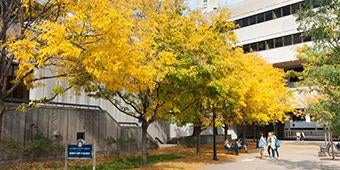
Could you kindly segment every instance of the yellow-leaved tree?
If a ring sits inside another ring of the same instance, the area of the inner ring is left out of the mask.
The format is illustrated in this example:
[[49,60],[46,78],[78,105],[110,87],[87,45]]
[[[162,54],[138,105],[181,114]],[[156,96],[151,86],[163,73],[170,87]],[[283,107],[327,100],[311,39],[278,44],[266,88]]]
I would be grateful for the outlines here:
[[[39,54],[36,50],[37,43],[30,40],[35,36],[38,41],[38,35],[45,30],[37,30],[35,25],[39,25],[46,21],[54,21],[59,19],[59,17],[63,12],[63,3],[60,1],[55,1],[41,2],[37,0],[2,0],[0,3],[0,54],[1,52],[0,61],[0,140],[2,136],[2,129],[3,117],[7,109],[5,103],[17,89],[24,88],[25,85],[30,88],[39,83],[36,82],[47,79],[52,79],[66,76],[66,72],[61,71],[51,75],[36,75],[35,72],[40,69],[45,68],[52,64],[53,60],[55,62],[59,61],[60,64],[67,63],[75,63],[72,61],[67,62],[61,58],[53,58],[53,56],[46,56],[42,58],[43,54]],[[62,89],[58,88],[58,90],[54,90],[53,94],[50,99],[67,89]],[[16,97],[21,97],[25,94],[20,94]],[[68,70],[72,70],[71,66],[66,69]],[[40,101],[45,101],[49,98],[45,98]]]
[[262,125],[275,122],[283,122],[285,119],[285,113],[292,111],[292,97],[288,89],[285,85],[284,73],[282,70],[275,68],[271,65],[265,62],[261,57],[254,54],[245,54],[233,60],[239,60],[234,62],[238,69],[226,76],[224,81],[228,86],[220,86],[223,88],[227,87],[224,91],[223,97],[221,99],[225,101],[222,105],[222,116],[225,127],[231,126],[233,124],[243,125],[256,123]]
[[[39,100],[31,101],[30,105],[40,102],[47,102],[53,100],[57,95],[61,94],[70,89],[79,89],[92,83],[98,80],[112,89],[120,89],[124,86],[128,85],[130,81],[129,77],[122,76],[122,72],[132,73],[139,72],[140,68],[140,58],[144,59],[144,55],[139,55],[140,49],[134,48],[133,40],[135,34],[135,16],[136,12],[132,6],[133,2],[122,0],[113,1],[109,0],[48,0],[44,1],[36,0],[6,0],[1,2],[1,57],[0,64],[1,68],[0,81],[0,118],[2,123],[2,117],[5,110],[4,100],[20,85],[24,85],[28,88],[32,88],[44,86],[41,80],[50,79],[55,79],[59,81],[67,82],[67,86],[56,85],[51,96],[47,96]],[[15,67],[15,76],[10,72]],[[43,73],[47,70],[48,74]]]

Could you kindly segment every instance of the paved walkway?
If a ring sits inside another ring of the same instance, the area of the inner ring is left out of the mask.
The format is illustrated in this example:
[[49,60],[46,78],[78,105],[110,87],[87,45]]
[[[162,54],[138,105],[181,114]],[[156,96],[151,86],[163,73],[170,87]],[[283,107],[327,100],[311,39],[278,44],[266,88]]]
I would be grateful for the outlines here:
[[236,161],[219,164],[211,165],[203,168],[203,170],[228,170],[226,169],[235,170],[288,170],[286,169],[293,170],[340,170],[340,158],[338,157],[336,161],[332,160],[329,160],[329,157],[320,159],[318,156],[319,147],[320,143],[311,143],[297,144],[293,142],[282,142],[280,150],[280,160],[271,160],[267,159],[265,160],[261,160],[258,158],[259,154],[258,153],[242,154],[239,157]]

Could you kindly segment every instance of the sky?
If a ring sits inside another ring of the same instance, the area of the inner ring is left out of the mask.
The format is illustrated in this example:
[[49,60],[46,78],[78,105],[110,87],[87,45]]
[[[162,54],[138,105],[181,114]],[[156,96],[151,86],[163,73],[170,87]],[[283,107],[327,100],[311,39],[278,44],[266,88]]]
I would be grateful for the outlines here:
[[[219,2],[220,7],[222,7],[226,5],[226,4],[230,4],[228,5],[236,3],[243,1],[244,0],[218,0]],[[198,1],[196,0],[186,0],[188,1],[188,5],[191,9],[195,9],[196,7],[195,1]]]

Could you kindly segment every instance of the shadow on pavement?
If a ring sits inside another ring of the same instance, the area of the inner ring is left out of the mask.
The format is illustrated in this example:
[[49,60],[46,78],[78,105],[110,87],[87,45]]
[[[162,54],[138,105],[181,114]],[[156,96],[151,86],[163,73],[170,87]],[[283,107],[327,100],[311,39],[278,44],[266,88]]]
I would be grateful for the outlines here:
[[272,161],[272,163],[277,165],[282,166],[288,169],[292,169],[307,170],[313,169],[328,170],[339,170],[340,168],[340,161],[338,165],[327,165],[323,162],[315,161],[309,161],[307,160],[303,161],[299,161],[281,160],[275,160],[277,161]]

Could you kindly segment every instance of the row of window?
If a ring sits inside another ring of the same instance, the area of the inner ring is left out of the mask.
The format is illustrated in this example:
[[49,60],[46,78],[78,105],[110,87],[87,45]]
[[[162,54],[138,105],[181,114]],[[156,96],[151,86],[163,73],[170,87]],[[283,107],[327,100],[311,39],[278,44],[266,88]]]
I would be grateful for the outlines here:
[[[21,84],[4,100],[9,101],[11,101],[17,99],[28,100],[29,98],[29,90],[22,84]],[[8,91],[11,87],[11,80],[12,82],[15,78],[15,72],[18,68],[18,65],[16,64],[12,64],[9,71],[9,76],[7,84],[10,85],[7,88]]]
[[290,45],[297,44],[305,42],[311,41],[311,38],[309,37],[303,36],[302,33],[296,33],[298,34],[294,34],[276,38],[258,42],[243,45],[243,50],[246,52],[250,52],[266,50],[270,49],[277,48]]
[[312,8],[316,8],[321,6],[321,3],[315,0],[309,0],[308,2],[304,2],[304,1],[289,5],[275,9],[268,11],[244,18],[236,20],[236,24],[238,24],[240,28],[248,26],[267,21],[286,16],[297,13],[300,9],[305,8],[308,4],[308,7]]

